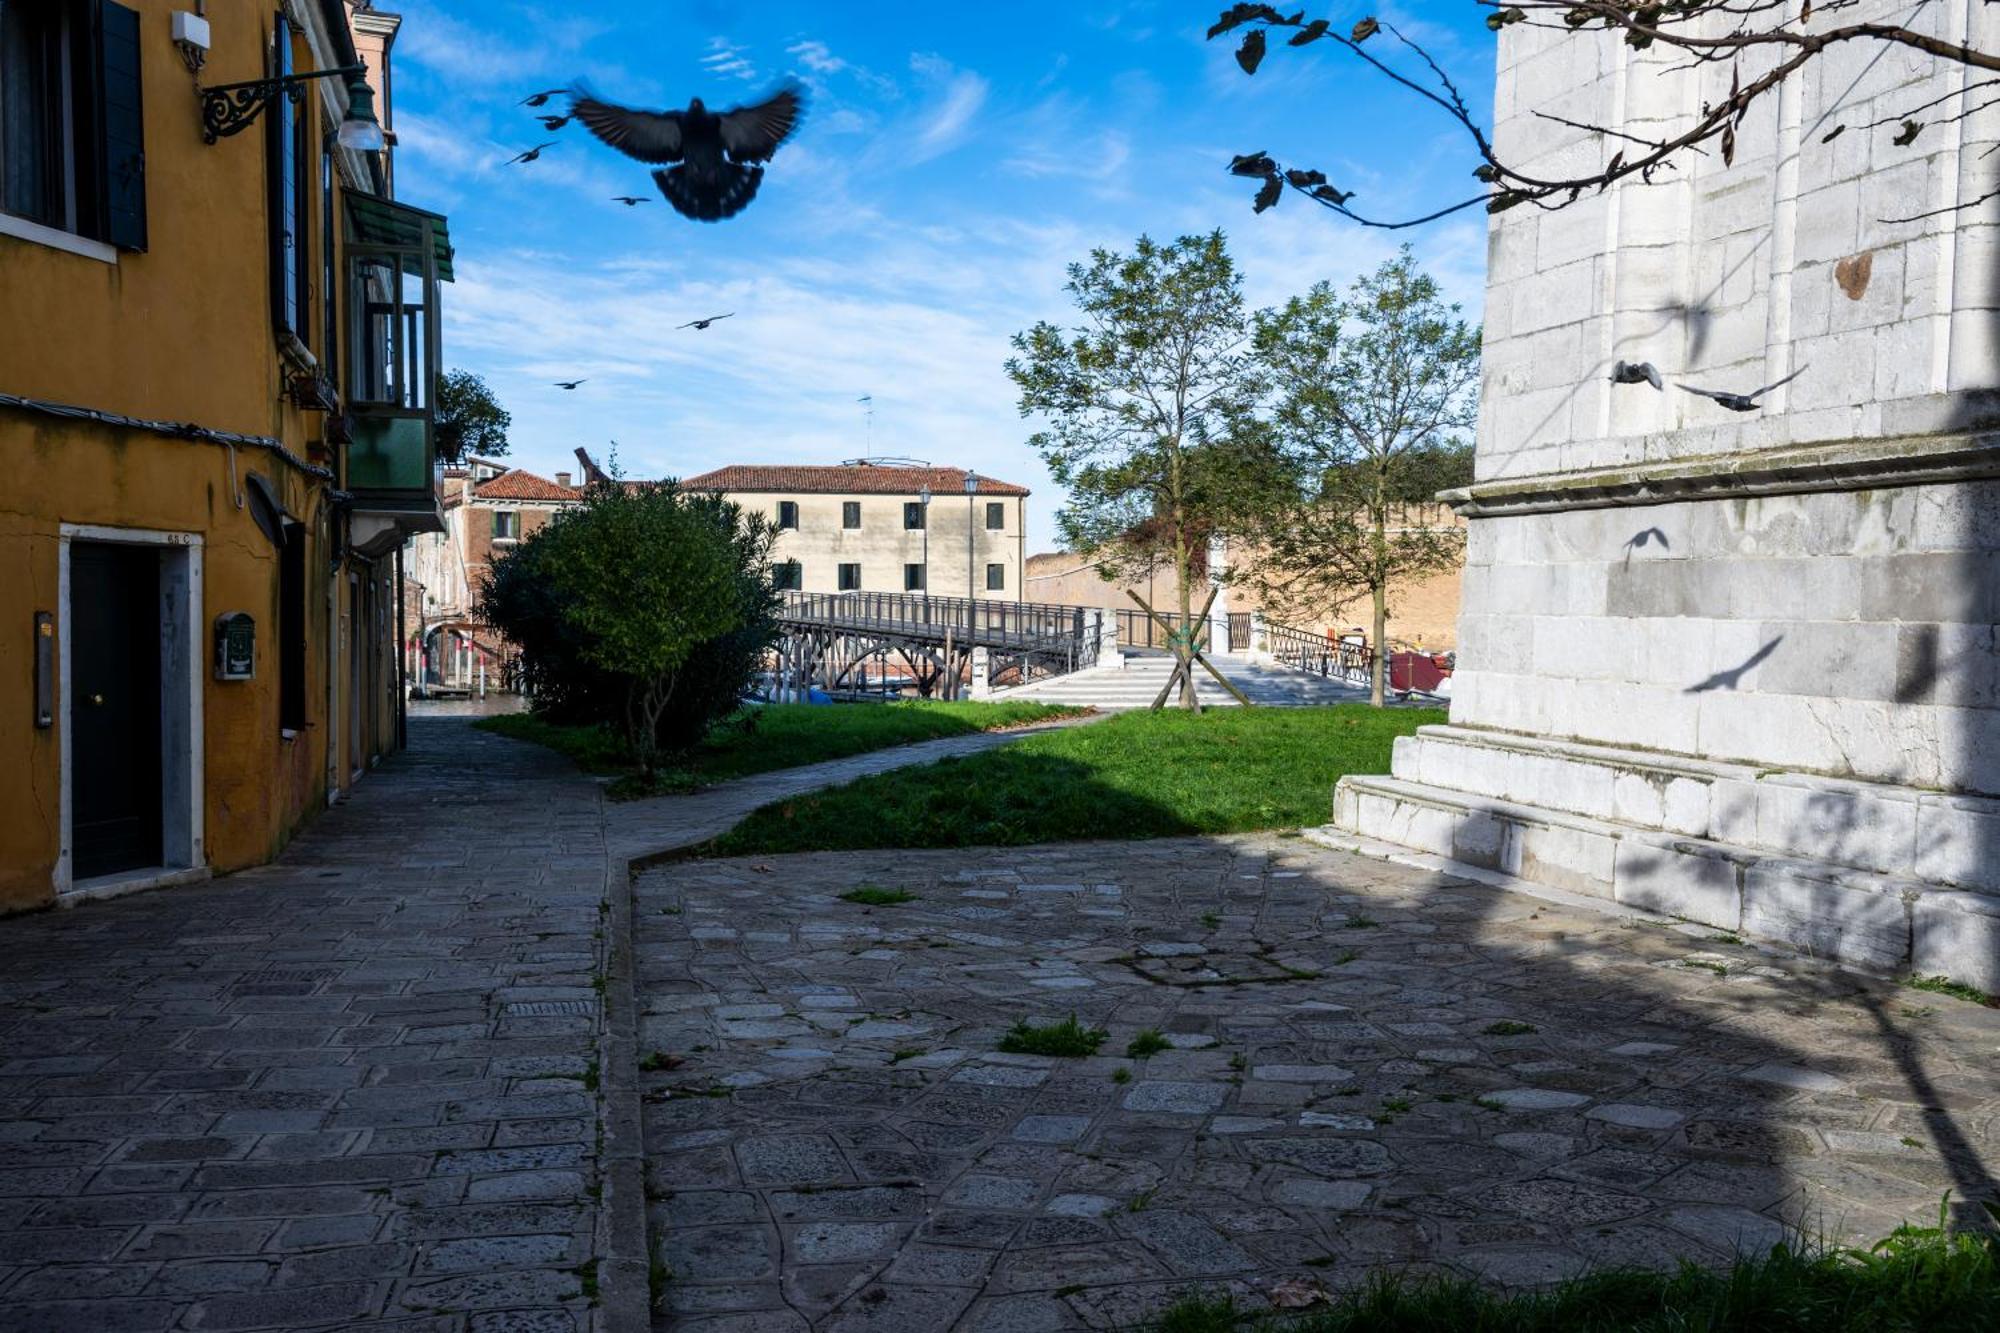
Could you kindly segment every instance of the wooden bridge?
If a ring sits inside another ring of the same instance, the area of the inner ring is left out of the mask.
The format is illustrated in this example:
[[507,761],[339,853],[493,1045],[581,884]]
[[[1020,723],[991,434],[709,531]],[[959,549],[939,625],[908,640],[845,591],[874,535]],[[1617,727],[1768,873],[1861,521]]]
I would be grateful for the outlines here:
[[890,673],[895,658],[923,696],[957,697],[982,662],[990,685],[1017,684],[1094,666],[1109,614],[1095,609],[1049,604],[870,592],[824,593],[786,592],[779,612],[782,634],[778,647],[778,689],[786,694],[816,687],[833,694],[865,688],[871,665],[877,680]]

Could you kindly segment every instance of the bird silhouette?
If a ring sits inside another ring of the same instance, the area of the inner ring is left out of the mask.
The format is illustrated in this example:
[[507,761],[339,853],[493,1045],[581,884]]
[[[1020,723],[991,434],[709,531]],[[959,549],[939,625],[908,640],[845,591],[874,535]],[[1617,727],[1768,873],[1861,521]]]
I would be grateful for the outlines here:
[[648,198],[635,196],[622,195],[611,197],[615,202],[619,202],[628,207],[636,206],[648,202]]
[[1758,410],[1761,406],[1758,399],[1802,374],[1809,367],[1802,365],[1799,369],[1775,382],[1748,393],[1737,393],[1707,389],[1685,384],[1678,384],[1680,388],[1692,393],[1712,399],[1726,409],[1737,412],[1748,412]]
[[1648,383],[1657,390],[1663,390],[1663,380],[1658,370],[1649,362],[1629,363],[1619,359],[1614,363],[1609,378],[1613,384],[1625,384]]
[[642,162],[679,164],[651,173],[664,198],[680,213],[695,220],[714,221],[736,215],[755,197],[765,171],[762,166],[796,127],[805,104],[798,86],[790,84],[762,102],[714,114],[696,97],[685,111],[650,111],[624,107],[583,94],[573,96],[570,112],[606,144]]
[[558,131],[568,124],[573,117],[569,115],[559,115],[551,114],[538,117],[546,131]]
[[519,163],[523,164],[530,163],[538,159],[542,152],[547,149],[557,145],[553,142],[547,142],[518,154],[513,158],[509,159],[508,165]]
[[691,321],[678,327],[683,329],[692,328],[699,330],[706,330],[713,322],[730,317],[734,312],[704,318]]
[[571,91],[566,88],[558,88],[535,93],[523,99],[520,105],[531,107],[542,107],[552,98]]
[[582,383],[587,382],[587,378],[568,381],[562,381],[554,382],[553,387],[557,387],[569,391],[573,391]]

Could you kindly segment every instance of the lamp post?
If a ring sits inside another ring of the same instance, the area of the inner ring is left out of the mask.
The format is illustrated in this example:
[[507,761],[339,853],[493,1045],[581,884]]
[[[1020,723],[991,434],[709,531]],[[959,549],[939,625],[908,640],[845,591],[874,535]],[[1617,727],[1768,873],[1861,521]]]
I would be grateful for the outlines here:
[[920,487],[920,525],[922,532],[922,585],[919,591],[923,596],[928,597],[928,507],[932,497],[927,481]]
[[329,78],[344,79],[349,105],[336,134],[339,146],[363,153],[383,151],[386,138],[374,111],[374,94],[366,79],[366,65],[355,64],[199,89],[204,139],[209,145],[247,129],[268,106],[282,96],[299,105],[308,81]]
[[974,545],[976,528],[975,498],[978,490],[979,476],[969,469],[964,476],[964,487],[968,502],[968,601],[976,600],[975,561]]

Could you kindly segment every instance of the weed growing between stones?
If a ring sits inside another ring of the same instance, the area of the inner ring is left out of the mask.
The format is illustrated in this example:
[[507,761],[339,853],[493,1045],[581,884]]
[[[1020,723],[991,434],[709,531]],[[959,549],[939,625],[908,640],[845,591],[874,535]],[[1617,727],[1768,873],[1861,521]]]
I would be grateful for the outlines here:
[[870,906],[884,906],[901,904],[914,900],[916,896],[901,888],[889,889],[869,884],[863,884],[839,896],[843,901]]
[[1128,1057],[1136,1059],[1144,1059],[1169,1048],[1169,1044],[1163,1035],[1156,1029],[1149,1028],[1140,1031],[1128,1044],[1125,1052]]
[[1113,1071],[1112,1078],[1113,1082],[1120,1085],[1129,1084],[1133,1077],[1131,1070],[1122,1066]]
[[1061,1023],[1034,1025],[1019,1019],[1000,1041],[999,1048],[1002,1052],[1076,1058],[1092,1056],[1109,1034],[1102,1028],[1084,1028],[1073,1013]]
[[1953,981],[1943,975],[1925,978],[1912,976],[1904,980],[1904,985],[1911,989],[1948,996],[1990,1007],[2000,1007],[2000,996],[1991,995],[1969,985]]
[[[1347,1333],[1389,1329],[1477,1329],[1484,1333],[1667,1333],[1671,1330],[1813,1330],[1828,1333],[1873,1333],[1877,1330],[2000,1328],[2000,1233],[1949,1230],[1943,1207],[1936,1227],[1901,1226],[1867,1250],[1801,1238],[1717,1270],[1686,1263],[1671,1271],[1609,1269],[1528,1291],[1495,1291],[1472,1280],[1444,1275],[1407,1276],[1379,1271],[1353,1290],[1323,1292],[1324,1302],[1306,1318],[1274,1316],[1240,1307],[1229,1294],[1190,1294],[1166,1309],[1151,1326],[1155,1333]],[[2000,1206],[1987,1201],[1985,1208],[2000,1222]]]

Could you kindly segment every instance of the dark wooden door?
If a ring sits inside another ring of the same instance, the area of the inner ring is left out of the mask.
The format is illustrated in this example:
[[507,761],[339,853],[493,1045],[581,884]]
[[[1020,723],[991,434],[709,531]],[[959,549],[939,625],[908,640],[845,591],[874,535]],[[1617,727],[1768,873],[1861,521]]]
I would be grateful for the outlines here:
[[71,692],[68,706],[71,746],[72,877],[82,879],[160,864],[162,857],[162,755],[160,559],[150,547],[75,542],[71,549]]

